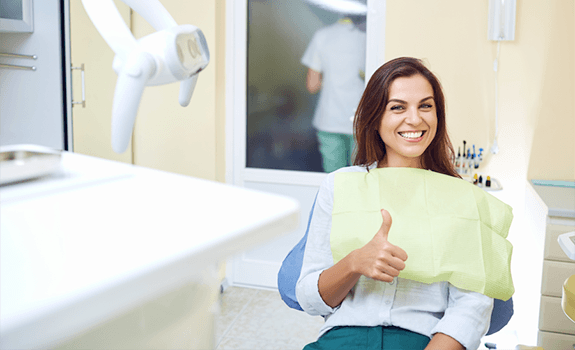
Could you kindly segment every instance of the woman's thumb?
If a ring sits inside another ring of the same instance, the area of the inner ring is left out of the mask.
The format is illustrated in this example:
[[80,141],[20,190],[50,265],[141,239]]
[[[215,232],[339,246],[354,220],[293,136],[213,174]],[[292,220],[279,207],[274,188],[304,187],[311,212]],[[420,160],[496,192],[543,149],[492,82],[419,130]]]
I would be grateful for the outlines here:
[[381,213],[383,221],[378,233],[381,233],[384,237],[386,240],[390,229],[392,223],[392,219],[391,216],[387,210],[383,209],[381,209]]

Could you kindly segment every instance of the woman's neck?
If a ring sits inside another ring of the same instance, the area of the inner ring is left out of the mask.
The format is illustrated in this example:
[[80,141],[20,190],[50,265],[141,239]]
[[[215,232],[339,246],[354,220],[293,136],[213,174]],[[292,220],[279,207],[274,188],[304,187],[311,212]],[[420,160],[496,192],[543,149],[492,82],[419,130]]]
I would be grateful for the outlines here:
[[411,158],[405,159],[406,158],[400,159],[391,159],[386,155],[378,164],[377,168],[392,167],[402,167],[417,168],[424,169],[422,162],[422,157]]

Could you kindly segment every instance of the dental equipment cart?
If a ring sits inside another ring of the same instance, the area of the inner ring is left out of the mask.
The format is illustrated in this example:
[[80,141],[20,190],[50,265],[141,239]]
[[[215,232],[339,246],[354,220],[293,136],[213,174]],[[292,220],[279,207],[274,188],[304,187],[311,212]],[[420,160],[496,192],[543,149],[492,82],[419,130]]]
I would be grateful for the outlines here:
[[[291,199],[214,182],[68,152],[58,152],[45,159],[49,164],[60,163],[47,175],[34,180],[5,184],[0,187],[0,248],[0,348],[186,348],[201,349],[214,347],[214,316],[221,282],[218,278],[218,264],[232,255],[251,248],[294,230],[299,222],[299,204]],[[21,160],[13,156],[6,160],[26,162],[26,152]]]

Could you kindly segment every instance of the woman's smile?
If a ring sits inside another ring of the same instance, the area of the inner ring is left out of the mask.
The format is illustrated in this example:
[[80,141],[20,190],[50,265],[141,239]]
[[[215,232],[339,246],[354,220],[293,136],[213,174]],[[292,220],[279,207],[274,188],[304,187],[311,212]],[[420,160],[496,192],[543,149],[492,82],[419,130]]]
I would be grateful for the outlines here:
[[427,131],[424,130],[420,131],[409,131],[399,132],[397,133],[409,142],[417,142],[421,140],[423,135],[423,134]]

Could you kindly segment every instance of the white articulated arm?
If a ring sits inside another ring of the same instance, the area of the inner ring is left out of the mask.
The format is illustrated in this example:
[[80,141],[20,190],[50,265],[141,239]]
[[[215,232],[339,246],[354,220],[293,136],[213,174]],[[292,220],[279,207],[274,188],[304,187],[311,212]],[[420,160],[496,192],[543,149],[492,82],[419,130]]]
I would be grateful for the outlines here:
[[183,106],[189,105],[199,74],[209,63],[209,52],[205,38],[201,30],[189,24],[179,26],[158,0],[121,0],[137,12],[158,31],[136,41],[111,0],[82,0],[87,13],[97,29],[116,55],[113,66],[118,75],[112,111],[112,145],[115,152],[122,153],[127,149],[135,121],[139,105],[145,86],[167,84],[181,80],[179,102]]
[[186,107],[190,103],[192,95],[196,85],[198,77],[198,74],[196,74],[191,77],[185,80],[180,83],[179,102],[181,106]]
[[117,153],[122,153],[127,149],[134,125],[138,109],[145,86],[148,81],[155,71],[155,63],[153,57],[147,52],[130,55],[118,77],[115,90],[112,111],[112,148]]
[[125,3],[144,18],[152,27],[158,31],[171,28],[177,26],[176,22],[170,14],[158,0],[149,1],[135,0],[121,0]]
[[129,53],[136,49],[137,43],[133,35],[121,16],[117,8],[112,0],[81,0],[88,16],[105,41],[119,58],[125,61]]

